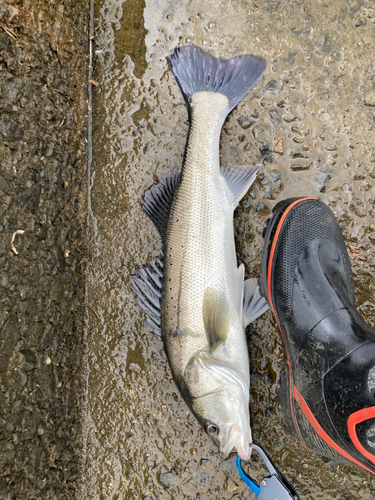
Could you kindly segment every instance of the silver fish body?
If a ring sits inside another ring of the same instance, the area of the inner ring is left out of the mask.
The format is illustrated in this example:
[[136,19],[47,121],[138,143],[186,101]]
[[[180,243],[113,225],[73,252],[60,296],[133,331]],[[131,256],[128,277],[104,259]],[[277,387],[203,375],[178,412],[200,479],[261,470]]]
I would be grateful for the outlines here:
[[[178,61],[171,59],[172,68],[190,108],[190,130],[181,177],[174,190],[164,234],[164,267],[160,301],[161,313],[160,328],[175,381],[187,404],[208,433],[227,455],[235,446],[240,457],[248,460],[250,453],[251,433],[249,415],[249,363],[245,332],[245,326],[268,308],[260,296],[254,280],[244,281],[244,266],[238,267],[234,239],[233,213],[236,206],[255,178],[259,166],[234,170],[221,168],[219,161],[219,142],[222,125],[233,104],[230,91],[206,90],[207,85],[192,89],[184,87],[185,65],[180,71],[181,53]],[[182,64],[203,55],[215,59],[196,48],[188,47],[191,51],[182,54]]]

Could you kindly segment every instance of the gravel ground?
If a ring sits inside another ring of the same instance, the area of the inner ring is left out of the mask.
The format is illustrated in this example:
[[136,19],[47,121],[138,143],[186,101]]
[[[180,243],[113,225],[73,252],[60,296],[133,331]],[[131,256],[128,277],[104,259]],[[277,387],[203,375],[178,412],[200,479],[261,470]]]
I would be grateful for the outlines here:
[[[93,90],[93,178],[87,300],[99,314],[90,313],[87,334],[89,376],[86,450],[83,498],[118,500],[130,498],[157,499],[230,499],[249,498],[249,489],[238,477],[232,458],[224,461],[186,407],[174,385],[162,344],[150,335],[129,285],[129,274],[159,253],[160,238],[139,206],[144,192],[167,171],[181,166],[188,128],[186,106],[167,62],[168,51],[180,44],[193,43],[214,54],[225,57],[243,53],[254,53],[266,57],[269,63],[264,75],[255,88],[226,119],[221,138],[221,161],[224,166],[262,163],[258,178],[234,215],[238,260],[246,265],[246,277],[258,275],[263,242],[261,233],[274,205],[283,198],[301,195],[320,197],[335,212],[347,243],[354,272],[357,306],[373,327],[375,310],[374,296],[375,104],[375,75],[373,57],[375,9],[371,1],[347,0],[309,2],[292,0],[217,0],[178,2],[171,0],[99,0],[95,2],[94,79],[98,84]],[[261,443],[294,484],[303,500],[372,499],[375,485],[373,476],[353,466],[334,466],[312,454],[286,432],[277,397],[281,371],[285,365],[279,331],[269,311],[248,329],[251,363],[251,416],[254,439]],[[251,462],[251,469],[258,478],[262,471],[259,463]]]
[[80,401],[82,390],[80,368],[83,336],[86,203],[87,125],[88,13],[87,2],[49,0],[9,1],[0,0],[0,326],[0,499],[74,499],[81,452]]

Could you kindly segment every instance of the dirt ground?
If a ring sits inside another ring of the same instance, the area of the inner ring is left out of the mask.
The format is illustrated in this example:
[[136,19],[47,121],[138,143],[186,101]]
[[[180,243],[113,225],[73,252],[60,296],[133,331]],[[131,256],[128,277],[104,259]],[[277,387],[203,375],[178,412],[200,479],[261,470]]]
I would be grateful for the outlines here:
[[82,350],[84,302],[85,236],[87,187],[87,96],[89,7],[86,1],[64,0],[0,0],[0,305],[0,499],[72,499],[74,495],[82,447],[79,443],[82,433],[78,409],[83,385],[79,372]]

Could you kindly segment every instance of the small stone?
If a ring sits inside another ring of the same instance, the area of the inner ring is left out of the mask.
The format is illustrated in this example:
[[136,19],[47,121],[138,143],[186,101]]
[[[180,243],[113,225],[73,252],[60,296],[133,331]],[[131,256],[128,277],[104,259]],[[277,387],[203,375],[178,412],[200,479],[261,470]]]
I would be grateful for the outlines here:
[[222,470],[227,473],[234,475],[234,474],[238,474],[236,463],[236,455],[232,455],[227,459],[222,461],[217,467],[220,470]]
[[303,141],[304,140],[300,137],[295,137],[294,136],[293,141],[297,143],[302,143]]
[[269,114],[274,123],[276,124],[280,122],[280,119],[277,112],[275,111],[270,111]]
[[178,486],[179,482],[178,477],[175,475],[169,472],[167,473],[160,474],[159,479],[162,484],[169,488]]
[[141,367],[136,363],[132,363],[129,365],[129,369],[132,371],[139,373],[141,372]]
[[253,135],[256,141],[260,142],[263,146],[269,146],[269,141],[267,137],[266,136],[267,131],[265,129],[262,125],[258,125],[254,127],[253,131]]
[[354,180],[362,180],[366,178],[366,175],[361,171],[356,171],[353,176]]
[[305,158],[307,157],[303,155],[300,151],[296,150],[297,151],[293,151],[290,153],[290,157],[294,159],[297,158]]
[[273,90],[277,88],[277,81],[274,79],[272,80],[266,85],[266,89],[269,90]]
[[255,122],[245,117],[246,116],[241,115],[239,119],[238,118],[238,122],[241,127],[242,128],[246,130],[247,129],[252,126]]
[[260,214],[261,215],[267,215],[271,212],[268,206],[263,202],[258,202],[255,206],[254,208],[255,212]]
[[293,114],[287,114],[282,118],[288,123],[290,123],[296,120],[297,120],[297,116]]
[[268,143],[267,145],[265,145],[259,148],[260,152],[263,157],[267,156],[270,152]]
[[243,147],[244,151],[248,151],[252,148],[252,144],[249,142],[247,142],[244,147],[244,149]]
[[199,474],[200,478],[200,482],[203,484],[206,484],[208,477],[209,479],[209,474],[205,472],[200,472]]
[[375,91],[370,91],[372,92],[367,93],[364,98],[364,102],[366,106],[371,107],[375,107]]
[[283,140],[281,139],[279,139],[275,146],[273,150],[274,152],[279,154],[283,154],[284,150]]
[[45,359],[45,363],[48,365],[52,364],[50,363],[52,362],[50,357],[48,355]]
[[300,171],[309,170],[311,165],[309,164],[306,165],[292,164],[290,168],[291,168],[292,171]]
[[335,145],[328,145],[330,146],[326,146],[325,149],[328,151],[333,151],[337,150],[337,146]]
[[261,99],[260,103],[263,108],[268,108],[272,106],[274,101],[272,95],[267,95],[267,94]]

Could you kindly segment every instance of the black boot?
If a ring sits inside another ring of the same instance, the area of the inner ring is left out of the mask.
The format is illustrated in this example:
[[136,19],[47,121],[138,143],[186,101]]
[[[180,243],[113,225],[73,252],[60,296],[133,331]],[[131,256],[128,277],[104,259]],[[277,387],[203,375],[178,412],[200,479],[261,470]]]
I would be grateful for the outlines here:
[[356,309],[351,268],[344,240],[335,216],[325,204],[314,198],[295,198],[282,201],[275,206],[272,216],[264,233],[265,240],[262,257],[260,283],[261,294],[266,298],[280,328],[286,353],[288,369],[288,381],[281,394],[283,410],[287,420],[292,421],[296,433],[309,449],[318,454],[340,463],[351,462],[375,474],[375,334]]

